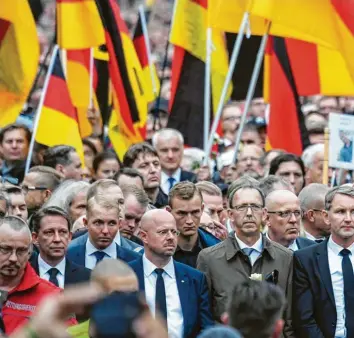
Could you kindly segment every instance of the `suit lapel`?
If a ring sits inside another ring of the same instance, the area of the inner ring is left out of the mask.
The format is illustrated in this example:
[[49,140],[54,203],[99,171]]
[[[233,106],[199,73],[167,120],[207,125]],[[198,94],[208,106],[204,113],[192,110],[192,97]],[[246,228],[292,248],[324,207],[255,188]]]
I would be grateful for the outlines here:
[[189,307],[189,301],[190,281],[188,276],[179,266],[178,268],[174,262],[175,269],[176,279],[179,295],[184,321],[184,329],[186,330],[189,326],[187,323],[189,319],[188,313]]
[[38,261],[39,255],[37,254],[33,254],[33,252],[30,259],[30,263],[33,268],[39,277],[39,265]]
[[65,271],[64,282],[64,286],[75,283],[75,274],[76,268],[74,267],[73,266],[67,258],[66,260]]
[[76,260],[73,260],[77,263],[76,264],[81,266],[85,266],[86,247],[86,244],[84,244],[77,247],[76,257]]
[[136,268],[135,272],[137,276],[139,285],[139,290],[143,292],[145,292],[144,274],[143,260],[142,257],[136,262]]
[[321,278],[329,296],[330,300],[331,300],[333,305],[335,306],[335,302],[332,283],[329,267],[328,256],[328,251],[327,247],[328,239],[317,246],[316,254],[317,262]]

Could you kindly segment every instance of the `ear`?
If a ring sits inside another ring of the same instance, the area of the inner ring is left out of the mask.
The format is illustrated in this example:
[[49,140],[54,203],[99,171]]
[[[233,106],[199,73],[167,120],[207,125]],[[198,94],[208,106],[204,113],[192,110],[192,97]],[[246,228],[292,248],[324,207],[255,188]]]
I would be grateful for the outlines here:
[[278,319],[275,324],[274,326],[274,330],[272,336],[272,338],[279,338],[281,337],[284,325],[284,320],[280,319]]
[[140,228],[139,236],[141,240],[145,243],[147,243],[147,235],[146,231],[145,231],[141,229]]
[[32,232],[32,238],[33,242],[37,242],[38,236],[39,235],[35,232]]
[[224,312],[221,316],[220,318],[222,323],[225,325],[228,325],[229,323],[229,316],[227,312]]
[[203,204],[202,202],[201,211],[203,213],[205,206],[204,202]]
[[322,210],[322,213],[323,219],[326,225],[330,225],[329,215],[328,211],[324,210]]
[[172,213],[172,210],[170,206],[168,204],[165,208],[165,210],[171,213]]
[[311,222],[314,222],[315,220],[314,215],[314,211],[311,209],[307,211],[306,214],[307,219]]
[[267,208],[263,208],[262,213],[262,221],[263,223],[268,225],[269,221],[269,214],[268,216]]
[[65,175],[65,169],[63,165],[59,164],[58,163],[55,167],[55,171],[56,170],[60,173],[64,175]]
[[88,221],[86,216],[84,217],[83,218],[83,223],[87,229],[88,223]]
[[72,239],[72,235],[73,235],[71,231],[69,233],[69,239],[68,243],[70,243]]
[[52,193],[49,189],[48,189],[44,191],[44,202],[46,202],[51,197]]

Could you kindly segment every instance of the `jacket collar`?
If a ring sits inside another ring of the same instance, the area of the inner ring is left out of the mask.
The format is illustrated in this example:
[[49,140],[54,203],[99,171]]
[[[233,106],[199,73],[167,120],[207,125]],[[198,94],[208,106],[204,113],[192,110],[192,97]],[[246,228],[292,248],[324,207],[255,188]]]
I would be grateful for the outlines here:
[[32,267],[28,261],[25,269],[24,274],[19,284],[14,289],[10,291],[10,294],[15,292],[19,292],[28,290],[34,287],[40,282],[40,278]]
[[[226,250],[226,258],[227,260],[231,260],[237,253],[242,251],[238,244],[235,237],[235,233],[233,230],[229,235],[229,237],[225,240]],[[269,239],[268,240],[264,234],[262,234],[263,248],[263,252],[264,252],[268,253],[270,257],[274,260],[276,255],[275,256],[275,252],[274,247],[272,243]]]

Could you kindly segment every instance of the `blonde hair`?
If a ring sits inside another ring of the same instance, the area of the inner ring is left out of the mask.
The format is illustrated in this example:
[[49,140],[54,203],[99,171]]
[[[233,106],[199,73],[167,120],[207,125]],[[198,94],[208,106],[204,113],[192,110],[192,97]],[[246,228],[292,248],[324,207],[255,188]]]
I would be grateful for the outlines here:
[[116,210],[118,218],[122,218],[121,215],[121,211],[118,203],[111,198],[99,193],[97,193],[97,194],[89,199],[88,198],[87,205],[87,214],[88,218],[90,214],[91,213],[93,208],[97,205],[105,209],[111,209]]

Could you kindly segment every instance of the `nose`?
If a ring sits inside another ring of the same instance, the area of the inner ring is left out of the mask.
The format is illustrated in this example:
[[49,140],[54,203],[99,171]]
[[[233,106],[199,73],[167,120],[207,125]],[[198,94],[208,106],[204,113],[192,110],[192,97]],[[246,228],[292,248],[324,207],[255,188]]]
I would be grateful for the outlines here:
[[247,214],[246,212],[247,216],[252,216],[252,211],[250,207],[247,207]]
[[102,229],[101,232],[104,234],[108,234],[109,233],[107,224],[105,224]]
[[291,215],[289,221],[291,223],[296,223],[297,221],[296,217],[295,217],[294,213],[291,213]]
[[252,161],[251,158],[247,158],[246,161],[247,166],[251,166],[252,165]]
[[168,150],[168,157],[171,158],[173,157],[173,151],[172,150]]
[[155,173],[156,172],[156,168],[154,164],[152,162],[150,165],[150,173]]
[[193,224],[193,220],[191,215],[189,212],[186,220],[187,225],[188,224]]
[[132,230],[135,228],[135,220],[134,219],[126,221],[127,226]]
[[347,210],[345,215],[345,219],[343,219],[347,222],[352,222],[351,211],[349,210]]
[[18,260],[18,258],[15,250],[13,250],[9,258],[9,261],[13,262],[17,262]]
[[58,232],[56,231],[54,235],[53,242],[60,242],[61,241],[61,237],[60,237]]
[[172,231],[168,231],[167,235],[167,239],[171,239],[172,238],[173,240],[174,236],[172,235]]
[[291,184],[294,185],[295,183],[295,178],[294,174],[290,174],[288,179]]

